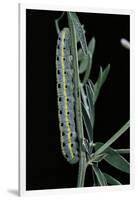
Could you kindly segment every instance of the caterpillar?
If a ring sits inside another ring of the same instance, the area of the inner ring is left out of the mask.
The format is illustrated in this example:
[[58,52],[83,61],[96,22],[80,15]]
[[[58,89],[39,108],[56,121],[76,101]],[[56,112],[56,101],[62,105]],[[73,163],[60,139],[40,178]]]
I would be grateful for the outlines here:
[[58,114],[59,122],[60,136],[60,140],[62,153],[65,158],[70,164],[74,164],[78,162],[79,158],[78,147],[77,136],[75,124],[75,120],[74,101],[75,103],[74,94],[73,71],[72,66],[72,58],[70,50],[70,35],[69,28],[63,28],[63,29],[59,34],[56,51],[56,72],[57,84]]

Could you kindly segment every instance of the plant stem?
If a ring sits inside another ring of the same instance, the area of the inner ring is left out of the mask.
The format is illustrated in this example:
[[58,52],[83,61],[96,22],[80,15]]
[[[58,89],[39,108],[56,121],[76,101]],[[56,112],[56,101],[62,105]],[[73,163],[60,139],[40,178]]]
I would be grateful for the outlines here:
[[85,153],[82,151],[80,153],[79,170],[78,175],[77,187],[83,187],[84,185],[85,177],[87,166]]
[[81,105],[80,88],[79,72],[78,63],[77,43],[77,41],[75,29],[74,25],[70,17],[70,15],[71,14],[67,13],[69,26],[70,30],[71,38],[71,53],[73,56],[73,62],[74,78],[74,82],[75,100],[75,106],[76,120],[77,130],[79,142],[79,150],[80,154],[79,155],[80,157],[79,162],[78,179],[77,183],[77,187],[82,187],[84,186],[84,182],[86,170],[86,156],[84,151],[83,153],[82,146],[82,139],[84,138],[83,127],[82,118]]

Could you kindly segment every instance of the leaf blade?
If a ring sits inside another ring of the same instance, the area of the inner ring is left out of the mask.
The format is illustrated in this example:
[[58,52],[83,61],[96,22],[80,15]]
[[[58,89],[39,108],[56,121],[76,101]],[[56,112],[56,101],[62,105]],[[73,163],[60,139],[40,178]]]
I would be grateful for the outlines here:
[[89,41],[88,48],[88,49],[90,53],[91,57],[93,57],[93,53],[94,55],[96,41],[94,37],[91,37],[93,38]]
[[[78,54],[78,58],[80,62],[80,66],[79,71],[80,74],[84,73],[85,71],[89,69],[90,72],[91,70],[93,60],[93,56],[95,48],[95,39],[93,36],[88,45],[88,47],[89,55],[88,53],[85,55],[82,50],[83,49],[79,49]],[[89,73],[88,74],[89,76]]]
[[93,99],[94,97],[93,96],[93,92],[92,94],[91,89],[89,85],[87,85],[85,86],[86,90],[86,93],[88,101],[89,111],[90,120],[91,120],[92,127],[94,127],[94,124],[95,112]]
[[121,181],[119,181],[110,175],[106,173],[103,173],[106,179],[108,184],[113,185],[123,185],[119,182]]
[[87,112],[85,108],[84,104],[82,104],[82,114],[84,122],[84,123],[87,133],[89,140],[89,141],[93,141],[93,130],[91,122]]
[[74,25],[76,32],[76,33],[82,47],[82,49],[85,55],[87,54],[88,50],[87,44],[85,36],[85,33],[83,28],[81,24],[80,23],[79,19],[76,13],[74,12],[69,12],[69,14],[75,26]]
[[100,92],[101,88],[106,80],[108,76],[110,69],[110,64],[108,64],[106,68],[103,70],[102,71],[102,67],[100,67],[100,71],[99,72],[98,78],[94,86],[94,95],[95,93],[94,103],[96,103],[98,97]]
[[100,186],[106,186],[107,184],[106,180],[103,173],[102,172],[97,166],[93,164],[92,167],[93,170],[97,178],[98,182]]
[[120,128],[122,129],[118,129],[120,130],[116,132],[106,143],[95,152],[95,155],[102,153],[104,151],[114,142],[124,133],[125,133],[125,132],[129,127],[129,121],[127,122],[126,123],[123,127]]
[[[109,147],[103,152],[108,154],[106,155],[108,156],[104,157],[104,159],[107,163],[111,165],[117,169],[126,173],[130,173],[130,166],[127,160],[112,148],[110,147]],[[99,142],[95,144],[95,150],[99,149],[103,144],[104,143],[99,143]]]
[[80,74],[84,73],[87,69],[90,61],[88,60],[90,59],[88,55],[84,55],[82,59],[81,60],[79,71]]

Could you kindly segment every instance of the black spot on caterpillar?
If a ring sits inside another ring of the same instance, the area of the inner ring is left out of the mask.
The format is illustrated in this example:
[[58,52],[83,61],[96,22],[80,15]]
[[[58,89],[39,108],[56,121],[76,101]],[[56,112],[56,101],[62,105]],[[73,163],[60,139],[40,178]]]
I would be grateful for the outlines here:
[[58,109],[59,123],[60,133],[61,147],[63,155],[69,163],[74,164],[78,162],[79,158],[78,149],[77,134],[75,128],[75,122],[74,101],[74,89],[73,76],[72,61],[72,57],[70,51],[70,35],[69,30],[68,28],[64,28],[59,34],[58,41],[57,40],[56,59],[56,67],[57,87],[58,105]]

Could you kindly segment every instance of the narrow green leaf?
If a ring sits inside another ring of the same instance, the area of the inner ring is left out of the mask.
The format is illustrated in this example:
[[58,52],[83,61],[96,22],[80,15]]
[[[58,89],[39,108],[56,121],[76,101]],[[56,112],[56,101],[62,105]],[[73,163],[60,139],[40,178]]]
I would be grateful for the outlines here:
[[92,125],[93,128],[94,125],[94,121],[95,115],[94,111],[95,113],[94,104],[94,100],[93,99],[94,97],[89,84],[86,84],[85,89],[86,87],[86,93],[88,101],[89,110],[89,114]]
[[89,54],[88,56],[87,54],[83,56],[81,60],[79,71],[80,74],[84,73],[87,69],[90,61],[90,59]]
[[100,162],[109,154],[105,153],[101,153],[103,154],[100,154],[96,156],[92,156],[89,162],[88,163],[96,162]]
[[82,79],[82,84],[85,85],[85,84],[88,80],[90,75],[92,65],[91,62],[90,52],[88,50],[87,57],[88,63],[87,68],[84,74],[83,81]]
[[121,129],[114,134],[107,142],[98,149],[95,153],[95,155],[97,155],[103,152],[114,142],[124,133],[125,133],[125,132],[129,127],[130,126],[129,121],[122,127],[121,128]]
[[84,84],[86,83],[89,77],[91,69],[91,58],[90,53],[88,49],[86,40],[85,36],[85,32],[82,25],[80,24],[79,19],[76,14],[77,13],[69,12],[69,15],[74,25],[75,30],[76,34],[79,39],[83,52],[86,56],[85,58],[84,56],[84,61],[83,61],[84,63],[82,64],[83,70],[86,69],[82,82]]
[[[90,87],[93,98],[94,98],[94,85],[92,81],[93,80],[88,79],[88,83]],[[94,102],[94,99],[93,100]]]
[[114,149],[115,151],[121,154],[129,154],[130,153],[130,149]]
[[98,185],[97,180],[95,176],[95,174],[93,170],[93,168],[91,168],[92,173],[93,185],[94,186]]
[[85,32],[83,27],[80,23],[79,19],[76,13],[70,12],[69,11],[70,18],[71,16],[72,21],[74,24],[75,30],[78,38],[82,47],[83,51],[85,55],[87,54],[88,50],[87,44],[85,36]]
[[110,70],[110,64],[108,64],[106,68],[104,70],[102,76],[102,86],[106,80]]
[[93,56],[95,48],[95,38],[92,38],[92,39],[89,44],[88,48],[87,55],[83,57],[80,67],[80,71],[83,72],[85,72],[82,82],[84,86],[87,81],[88,81],[90,74],[92,66]]
[[80,82],[80,87],[81,93],[82,101],[85,106],[85,108],[88,114],[89,114],[89,109],[87,99],[86,93],[82,84]]
[[93,141],[93,130],[92,126],[91,121],[85,108],[84,104],[82,104],[82,114],[84,122],[85,127],[87,132],[88,137],[90,142]]
[[102,83],[102,76],[103,70],[102,72],[102,67],[100,67],[100,69],[97,81],[94,86],[94,103],[95,103],[99,94]]
[[92,58],[95,50],[95,45],[96,41],[94,37],[93,36],[88,45],[88,49],[90,53],[90,55]]
[[78,61],[82,61],[84,56],[84,54],[82,50],[82,49],[81,47],[78,51]]
[[88,48],[87,56],[83,57],[83,59],[81,63],[80,68],[82,73],[85,72],[84,77],[82,83],[85,84],[87,82],[90,75],[91,69],[92,68],[93,56],[95,48],[95,38],[93,37],[89,43]]
[[108,184],[113,185],[122,185],[119,181],[110,175],[106,173],[103,173],[106,179]]
[[95,174],[97,178],[98,182],[100,186],[104,186],[108,184],[107,183],[103,173],[102,172],[94,163],[92,166],[92,167]]
[[93,37],[90,41],[88,46],[89,54],[90,55],[86,54],[85,56],[82,50],[83,49],[79,49],[78,54],[78,59],[80,62],[80,68],[79,72],[80,74],[84,73],[89,67],[91,70],[92,65],[92,61],[95,48],[95,38]]
[[[104,160],[114,167],[124,172],[129,173],[130,173],[130,166],[128,161],[122,156],[112,148],[110,147],[109,147],[103,152],[108,154],[106,155],[108,156],[104,157]],[[95,147],[94,147],[96,151],[105,144],[101,143],[96,143]]]
[[110,63],[104,70],[103,72],[102,67],[100,67],[100,70],[98,78],[96,84],[95,82],[94,91],[95,97],[94,100],[95,103],[99,95],[100,91],[101,88],[107,78],[108,75],[110,70]]

